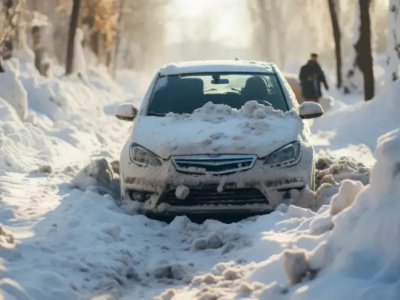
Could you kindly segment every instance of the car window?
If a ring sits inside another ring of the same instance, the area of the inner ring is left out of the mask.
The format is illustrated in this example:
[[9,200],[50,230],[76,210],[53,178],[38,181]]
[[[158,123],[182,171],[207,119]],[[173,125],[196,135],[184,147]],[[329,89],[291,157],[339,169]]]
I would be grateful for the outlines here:
[[209,73],[205,74],[196,74],[165,76],[158,78],[153,91],[148,109],[148,114],[162,116],[168,113],[190,114],[196,109],[200,108],[209,102],[216,104],[224,104],[236,109],[240,109],[247,101],[255,100],[263,105],[270,106],[277,110],[287,111],[288,107],[281,87],[275,74],[247,74],[239,73],[235,74],[217,73]]

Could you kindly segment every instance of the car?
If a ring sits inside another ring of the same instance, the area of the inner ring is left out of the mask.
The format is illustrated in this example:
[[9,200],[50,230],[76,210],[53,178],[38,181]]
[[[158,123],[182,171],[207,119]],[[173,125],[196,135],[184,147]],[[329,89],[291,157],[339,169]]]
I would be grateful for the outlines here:
[[159,70],[152,81],[138,111],[130,102],[117,106],[116,118],[133,122],[132,132],[122,150],[120,160],[121,193],[123,206],[131,212],[143,214],[153,217],[173,217],[181,215],[211,217],[215,215],[258,215],[273,211],[280,203],[306,205],[301,198],[305,191],[314,189],[314,151],[310,141],[309,126],[302,120],[321,116],[324,112],[319,104],[312,102],[305,102],[299,105],[289,85],[274,63],[236,60],[227,61],[198,61],[169,64]]

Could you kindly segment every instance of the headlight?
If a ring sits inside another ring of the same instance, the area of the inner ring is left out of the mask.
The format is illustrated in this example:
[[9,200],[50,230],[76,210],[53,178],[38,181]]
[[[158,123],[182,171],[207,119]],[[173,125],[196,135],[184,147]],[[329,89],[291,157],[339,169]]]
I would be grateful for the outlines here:
[[289,144],[279,149],[268,156],[265,160],[264,164],[271,166],[277,166],[282,164],[286,165],[290,165],[296,162],[299,158],[301,153],[300,148],[301,150],[301,144],[297,141]]
[[131,162],[132,162],[140,166],[149,166],[147,165],[156,166],[161,166],[162,164],[161,160],[154,154],[148,150],[138,145],[135,144],[130,147],[129,151],[130,157]]

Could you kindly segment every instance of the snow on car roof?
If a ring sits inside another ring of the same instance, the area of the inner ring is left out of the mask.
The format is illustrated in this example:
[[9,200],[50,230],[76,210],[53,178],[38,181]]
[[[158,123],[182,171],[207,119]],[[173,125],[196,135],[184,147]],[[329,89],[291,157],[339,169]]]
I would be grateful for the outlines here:
[[193,61],[174,63],[169,64],[162,67],[160,71],[160,76],[170,75],[185,74],[196,73],[219,72],[238,72],[261,73],[273,73],[274,71],[271,63],[256,61],[232,60],[211,60],[207,61]]

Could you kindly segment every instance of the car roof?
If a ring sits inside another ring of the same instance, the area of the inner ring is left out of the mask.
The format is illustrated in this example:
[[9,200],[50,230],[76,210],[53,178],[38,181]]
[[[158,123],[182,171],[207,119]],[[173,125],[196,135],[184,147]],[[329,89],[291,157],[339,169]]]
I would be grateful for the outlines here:
[[171,75],[200,73],[223,72],[253,73],[274,73],[273,65],[272,63],[256,61],[234,60],[206,60],[202,61],[189,61],[185,62],[173,63],[163,66],[160,71],[161,76]]

